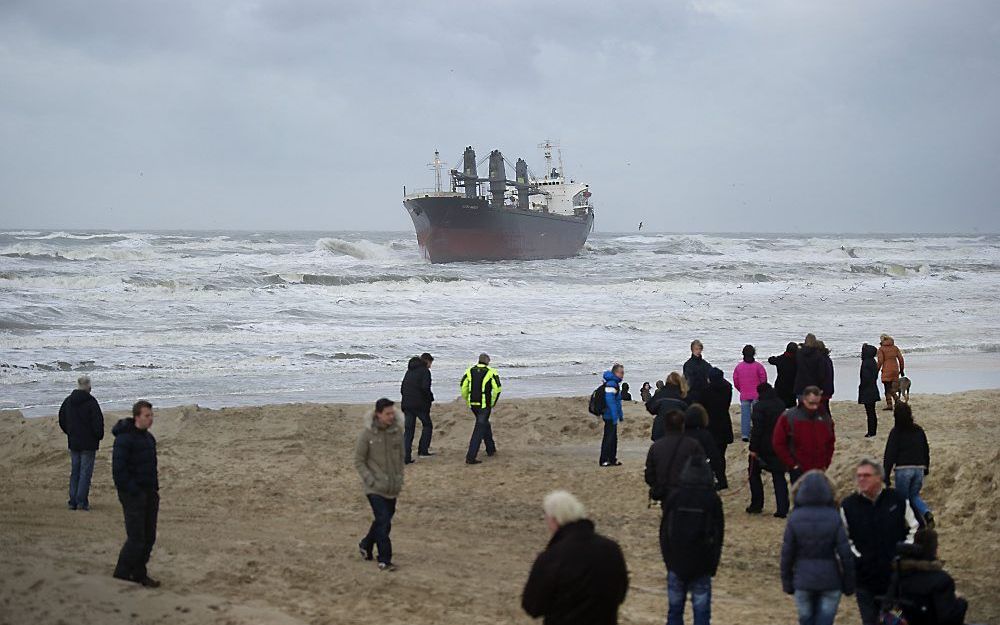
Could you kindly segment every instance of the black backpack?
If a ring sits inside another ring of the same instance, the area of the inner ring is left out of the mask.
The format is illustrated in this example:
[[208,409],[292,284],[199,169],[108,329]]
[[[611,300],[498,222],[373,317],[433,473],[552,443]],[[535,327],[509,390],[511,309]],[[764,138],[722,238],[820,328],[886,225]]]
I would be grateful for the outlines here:
[[607,406],[606,399],[606,384],[602,383],[598,388],[594,390],[590,396],[588,407],[588,411],[595,416],[602,416],[606,410]]

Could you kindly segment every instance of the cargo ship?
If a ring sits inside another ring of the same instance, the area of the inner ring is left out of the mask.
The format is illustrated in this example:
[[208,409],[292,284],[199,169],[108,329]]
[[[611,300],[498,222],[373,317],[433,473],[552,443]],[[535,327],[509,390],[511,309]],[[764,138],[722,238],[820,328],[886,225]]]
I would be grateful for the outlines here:
[[464,150],[462,170],[450,169],[450,191],[442,188],[442,163],[437,152],[431,167],[435,169],[436,187],[432,190],[423,190],[404,194],[403,204],[413,222],[419,247],[424,257],[432,263],[468,261],[525,260],[564,258],[579,254],[593,228],[594,214],[589,185],[565,178],[560,156],[558,166],[553,165],[553,148],[559,148],[549,140],[539,145],[544,151],[546,174],[540,178],[530,175],[526,162],[519,158],[514,166],[515,180],[506,178],[506,160],[498,149],[489,154],[489,174],[487,178],[478,177],[476,155],[471,145]]

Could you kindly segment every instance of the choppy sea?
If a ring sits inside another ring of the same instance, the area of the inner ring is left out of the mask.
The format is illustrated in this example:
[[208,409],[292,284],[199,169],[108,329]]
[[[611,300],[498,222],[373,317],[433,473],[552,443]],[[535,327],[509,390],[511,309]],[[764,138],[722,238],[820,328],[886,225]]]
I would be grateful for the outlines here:
[[[1000,236],[942,236],[593,234],[580,256],[562,260],[432,265],[422,260],[411,232],[78,232],[0,231],[0,408],[20,408],[28,414],[52,414],[83,371],[92,375],[95,395],[108,407],[123,407],[143,396],[158,405],[194,403],[210,406],[311,401],[367,402],[383,395],[394,397],[408,357],[426,350],[434,354],[435,390],[441,400],[457,395],[457,378],[481,350],[491,353],[508,396],[582,395],[596,385],[596,375],[614,361],[622,361],[636,393],[641,382],[661,377],[684,361],[692,337],[706,342],[706,358],[730,373],[744,344],[753,343],[764,358],[811,331],[824,340],[838,362],[838,397],[856,394],[859,345],[886,332],[933,377],[933,362],[969,363],[969,386],[1000,387]],[[924,389],[962,390],[961,372],[947,388],[927,383]]]

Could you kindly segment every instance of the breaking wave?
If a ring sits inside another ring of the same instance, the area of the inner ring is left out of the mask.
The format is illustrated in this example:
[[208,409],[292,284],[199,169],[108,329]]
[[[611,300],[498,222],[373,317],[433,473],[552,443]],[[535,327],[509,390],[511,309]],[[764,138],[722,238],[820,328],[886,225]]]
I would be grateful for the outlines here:
[[463,278],[452,276],[417,276],[397,274],[383,274],[372,276],[347,276],[320,274],[311,274],[283,273],[270,275],[265,278],[265,282],[269,284],[299,284],[329,286],[346,286],[364,284],[374,284],[382,282],[408,282],[412,281],[429,284],[434,283],[447,283],[463,281]]
[[381,245],[364,239],[354,242],[331,237],[317,239],[316,246],[317,251],[325,251],[362,260],[383,260],[398,258],[397,250],[391,245]]

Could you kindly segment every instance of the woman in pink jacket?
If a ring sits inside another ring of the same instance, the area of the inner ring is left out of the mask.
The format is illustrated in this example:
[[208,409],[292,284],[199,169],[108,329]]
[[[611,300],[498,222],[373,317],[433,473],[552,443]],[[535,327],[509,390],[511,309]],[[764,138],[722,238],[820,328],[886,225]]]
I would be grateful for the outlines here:
[[737,365],[733,373],[733,386],[740,392],[741,420],[741,437],[744,442],[748,442],[751,428],[751,417],[752,407],[758,397],[757,389],[758,385],[767,381],[767,374],[763,365],[755,360],[755,348],[751,345],[745,345],[742,351],[743,355],[743,361]]

